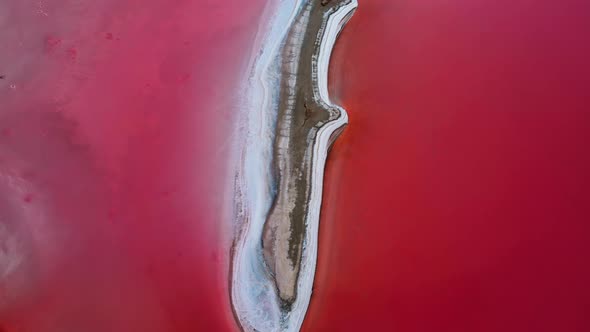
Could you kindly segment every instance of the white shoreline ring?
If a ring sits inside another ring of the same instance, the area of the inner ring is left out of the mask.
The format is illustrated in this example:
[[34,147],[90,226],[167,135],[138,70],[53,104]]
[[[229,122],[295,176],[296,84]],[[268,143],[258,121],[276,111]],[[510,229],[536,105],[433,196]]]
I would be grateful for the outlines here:
[[[338,118],[327,123],[318,130],[313,147],[311,189],[300,272],[297,282],[297,290],[298,296],[290,312],[285,317],[278,308],[276,291],[272,282],[260,271],[264,265],[262,255],[257,248],[265,221],[263,214],[268,213],[269,193],[263,189],[269,186],[269,180],[265,176],[264,163],[270,164],[270,159],[266,160],[264,150],[268,148],[262,144],[270,138],[265,136],[268,118],[273,116],[275,100],[270,100],[274,95],[268,85],[269,76],[268,71],[272,65],[279,44],[302,4],[302,0],[296,0],[291,7],[286,0],[279,4],[279,15],[275,16],[270,27],[271,32],[254,64],[254,78],[257,85],[247,98],[252,107],[260,106],[258,110],[249,110],[259,113],[246,115],[247,142],[242,149],[241,167],[237,172],[238,176],[236,199],[245,210],[238,218],[248,220],[242,225],[236,225],[239,229],[234,250],[231,292],[232,306],[242,328],[247,331],[299,331],[301,327],[310,302],[317,261],[319,219],[322,200],[323,178],[327,153],[333,133],[348,123],[348,116],[344,109],[331,103],[328,93],[328,74],[329,62],[335,41],[343,27],[359,4],[353,0],[328,15],[321,42],[317,62],[317,89],[320,101],[340,112]],[[293,7],[288,26],[278,20],[278,16]],[[256,173],[253,179],[246,175]]]

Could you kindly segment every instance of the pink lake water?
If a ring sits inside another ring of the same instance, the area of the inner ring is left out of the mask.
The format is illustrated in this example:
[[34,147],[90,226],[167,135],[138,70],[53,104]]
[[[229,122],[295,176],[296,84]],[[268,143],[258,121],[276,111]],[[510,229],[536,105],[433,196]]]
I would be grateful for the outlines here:
[[[589,157],[585,143],[590,141],[589,87],[588,5],[583,1],[408,1],[360,0],[359,8],[338,41],[331,68],[331,97],[349,110],[350,124],[332,150],[328,164],[320,233],[320,255],[312,301],[303,331],[587,331],[590,327],[585,310],[590,303],[589,281]],[[20,245],[6,247],[0,266],[10,273],[0,281],[0,332],[109,331],[236,331],[228,296],[227,247],[224,237],[225,179],[238,90],[265,1],[61,0],[47,1],[11,0],[0,3],[0,182],[0,240],[15,239]]]

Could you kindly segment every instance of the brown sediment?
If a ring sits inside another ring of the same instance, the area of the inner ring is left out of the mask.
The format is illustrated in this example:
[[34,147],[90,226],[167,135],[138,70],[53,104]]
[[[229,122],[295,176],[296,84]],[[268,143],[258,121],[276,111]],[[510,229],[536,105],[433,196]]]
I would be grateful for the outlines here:
[[[317,78],[318,73],[317,62],[321,41],[327,21],[327,14],[350,2],[350,0],[310,0],[302,6],[298,15],[286,38],[282,51],[280,96],[275,139],[273,150],[273,169],[277,192],[264,226],[262,242],[264,259],[274,280],[283,309],[289,309],[297,297],[297,281],[300,269],[310,200],[311,186],[318,185],[311,182],[313,170],[313,148],[318,130],[327,123],[338,119],[340,112],[320,100]],[[337,131],[329,141],[333,141],[340,131]]]

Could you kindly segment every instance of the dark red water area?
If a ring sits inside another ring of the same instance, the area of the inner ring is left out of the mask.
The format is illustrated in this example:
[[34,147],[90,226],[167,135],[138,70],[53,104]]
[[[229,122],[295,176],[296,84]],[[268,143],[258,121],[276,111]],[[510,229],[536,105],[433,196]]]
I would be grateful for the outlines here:
[[230,331],[236,329],[229,305],[226,248],[220,228],[223,220],[224,184],[236,96],[235,88],[244,73],[265,1],[249,1],[79,0],[31,1],[0,1],[0,244],[0,330],[25,332],[50,331],[155,331]]
[[316,283],[304,331],[590,331],[590,289],[587,284],[590,279],[590,156],[587,145],[590,141],[590,81],[589,6],[587,1],[415,1],[359,0],[359,8],[337,43],[331,70],[332,96],[349,111],[350,124],[331,152],[327,173],[320,237],[320,253]]

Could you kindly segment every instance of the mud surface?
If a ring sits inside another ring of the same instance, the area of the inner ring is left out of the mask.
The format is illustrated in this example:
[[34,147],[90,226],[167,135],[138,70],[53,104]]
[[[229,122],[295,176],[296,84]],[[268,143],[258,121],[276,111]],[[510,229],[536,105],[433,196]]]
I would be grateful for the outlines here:
[[318,130],[329,122],[337,119],[340,115],[339,111],[325,104],[319,97],[317,77],[317,60],[322,38],[329,15],[336,10],[351,1],[327,1],[313,0],[303,5],[289,33],[282,49],[280,100],[273,153],[273,174],[277,189],[272,207],[265,223],[262,242],[265,261],[275,281],[279,296],[285,309],[289,308],[297,297],[297,281],[300,269],[311,190],[314,159],[313,150]]

